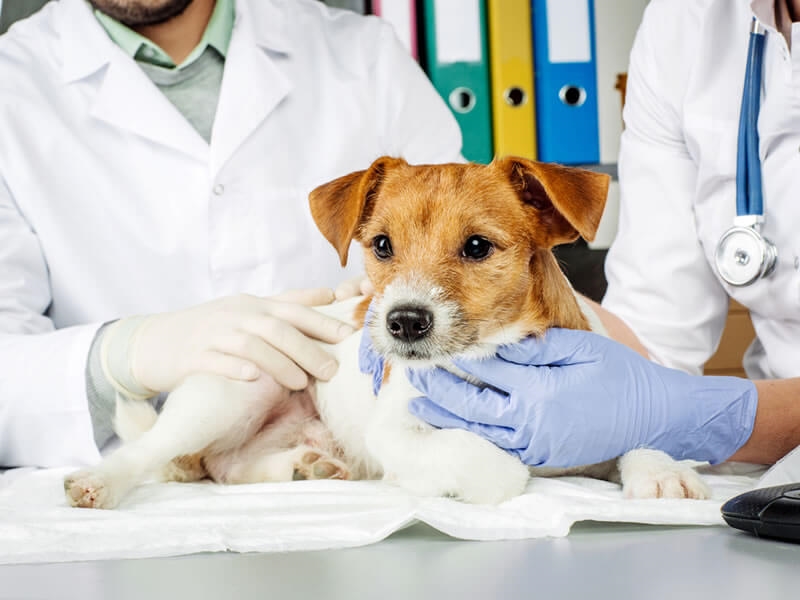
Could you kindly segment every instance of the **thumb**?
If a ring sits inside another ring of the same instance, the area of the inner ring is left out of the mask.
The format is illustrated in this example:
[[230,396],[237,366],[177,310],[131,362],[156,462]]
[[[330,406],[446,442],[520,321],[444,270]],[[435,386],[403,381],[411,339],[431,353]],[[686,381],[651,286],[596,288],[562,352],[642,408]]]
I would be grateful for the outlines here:
[[437,428],[453,428],[468,429],[468,421],[448,411],[426,397],[413,397],[409,402],[408,407],[410,414],[415,416]]
[[587,331],[559,328],[550,328],[543,336],[526,338],[520,342],[512,345],[502,346],[497,351],[498,356],[507,361],[521,365],[542,366],[557,366],[568,364],[582,363],[592,359],[596,353],[594,348],[597,339],[604,339],[596,334]]
[[340,283],[335,289],[334,294],[337,301],[345,300],[351,298],[360,294],[360,284],[363,277],[351,278]]
[[329,288],[315,288],[311,289],[290,290],[269,298],[272,300],[284,302],[301,304],[307,306],[318,306],[331,304],[335,299],[335,293]]
[[245,381],[252,381],[258,378],[262,373],[258,367],[250,361],[231,355],[220,352],[208,352],[202,354],[199,358],[196,367],[192,372],[207,373],[213,373],[231,379]]

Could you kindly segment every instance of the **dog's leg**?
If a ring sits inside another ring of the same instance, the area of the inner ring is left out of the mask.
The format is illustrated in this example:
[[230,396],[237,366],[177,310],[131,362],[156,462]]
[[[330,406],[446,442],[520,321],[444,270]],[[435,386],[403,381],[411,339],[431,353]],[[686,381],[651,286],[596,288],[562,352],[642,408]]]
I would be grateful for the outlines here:
[[382,388],[377,402],[376,415],[367,432],[367,446],[384,468],[385,478],[414,493],[426,496],[447,496],[478,504],[496,504],[521,494],[525,489],[529,476],[528,469],[522,462],[481,437],[466,431],[454,429],[435,429],[409,414],[407,408],[408,399],[418,394],[398,369],[389,383]]
[[612,459],[604,462],[590,465],[566,468],[544,467],[530,467],[530,474],[536,477],[548,477],[580,476],[620,483],[620,476],[618,468],[618,459]]
[[[478,504],[497,504],[523,493],[529,477],[527,468],[517,459],[476,435],[463,430],[395,431],[390,432],[380,427],[380,432],[369,438],[371,448],[382,464],[385,472],[384,478],[418,495],[450,497]],[[404,446],[408,450],[404,452],[398,451]]]
[[202,452],[193,454],[177,456],[164,467],[160,475],[160,479],[164,481],[191,482],[202,480],[208,476]]
[[67,475],[64,485],[67,499],[72,506],[95,508],[114,508],[125,494],[147,477],[166,465],[175,457],[197,453],[233,430],[247,418],[253,402],[254,389],[247,384],[207,375],[196,375],[190,377],[171,393],[159,417],[151,428],[134,441],[121,447],[96,466]]
[[646,449],[638,449],[627,453],[619,459],[618,464],[624,496],[628,498],[683,498],[706,499],[711,497],[711,490],[693,468],[685,463],[677,461],[661,451]]
[[233,484],[278,481],[290,481],[294,479],[321,479],[326,478],[349,479],[353,473],[343,461],[344,454],[330,431],[321,421],[315,408],[311,394],[307,391],[290,393],[283,388],[270,404],[269,416],[234,443],[223,446],[216,445],[204,454],[204,465],[211,478],[217,482]]
[[240,484],[270,482],[283,482],[295,480],[332,479],[350,479],[350,471],[345,463],[324,450],[304,444],[293,448],[278,451],[272,450],[259,456],[240,457],[234,454],[228,455],[212,456],[207,459],[208,470],[214,480],[225,484]]
[[[305,431],[305,438],[312,440],[311,445],[317,448],[334,448],[333,455],[344,458],[351,479],[379,479],[383,474],[381,467],[366,445],[366,429],[373,418],[376,405],[371,376],[361,373],[359,366],[359,349],[362,333],[360,331],[338,344],[325,347],[338,361],[339,367],[336,376],[328,381],[316,381],[314,386],[310,389],[320,418],[316,432],[312,429]],[[335,444],[319,442],[327,439],[335,440]],[[325,427],[323,432],[319,426]]]
[[568,468],[553,468],[541,467],[531,468],[531,474],[538,477],[584,476],[622,484],[625,497],[641,499],[656,498],[689,498],[704,499],[710,497],[710,490],[696,471],[687,464],[676,461],[661,451],[645,449],[639,449],[628,452],[620,458],[592,465]]

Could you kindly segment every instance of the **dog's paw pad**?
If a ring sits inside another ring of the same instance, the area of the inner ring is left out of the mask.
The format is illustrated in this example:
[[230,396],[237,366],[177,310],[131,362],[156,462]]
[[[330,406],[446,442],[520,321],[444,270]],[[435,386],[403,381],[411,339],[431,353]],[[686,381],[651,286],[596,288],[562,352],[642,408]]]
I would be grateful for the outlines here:
[[88,508],[114,508],[116,501],[111,489],[101,475],[87,471],[79,471],[66,477],[64,481],[64,489],[68,503],[73,507]]
[[322,454],[318,452],[310,451],[304,454],[301,459],[302,464],[307,465],[311,465],[313,464],[322,458]]
[[349,470],[343,462],[330,456],[314,451],[309,451],[304,454],[295,466],[293,480],[299,480],[340,479],[345,480],[351,478]]

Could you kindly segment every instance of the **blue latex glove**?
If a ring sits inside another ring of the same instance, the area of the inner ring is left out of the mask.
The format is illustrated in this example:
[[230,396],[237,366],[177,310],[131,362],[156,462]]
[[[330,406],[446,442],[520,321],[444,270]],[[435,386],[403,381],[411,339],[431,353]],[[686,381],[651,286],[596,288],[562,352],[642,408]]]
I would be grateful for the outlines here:
[[358,354],[359,369],[363,373],[371,375],[372,379],[373,392],[377,396],[380,389],[383,378],[384,368],[384,359],[375,350],[372,344],[367,324],[371,322],[373,315],[371,304],[365,316],[365,322],[359,347]]
[[717,463],[727,459],[751,436],[758,395],[752,381],[733,377],[694,376],[655,364],[615,341],[589,332],[551,328],[542,339],[529,338],[518,344],[499,348],[497,357],[481,361],[456,360],[455,365],[493,387],[479,388],[441,369],[407,371],[411,381],[426,397],[411,400],[410,412],[437,427],[467,429],[513,453],[530,466],[565,467],[592,464],[617,457],[639,447],[662,450],[677,459],[689,458]]

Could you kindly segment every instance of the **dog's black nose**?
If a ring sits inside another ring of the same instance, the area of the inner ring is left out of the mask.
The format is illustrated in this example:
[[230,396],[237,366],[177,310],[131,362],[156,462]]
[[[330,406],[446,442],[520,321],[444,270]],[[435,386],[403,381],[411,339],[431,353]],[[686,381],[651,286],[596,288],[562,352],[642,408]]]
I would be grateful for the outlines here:
[[432,329],[433,321],[433,315],[431,311],[422,308],[406,307],[400,307],[389,312],[387,316],[386,325],[388,331],[394,337],[407,342],[415,342],[427,336]]

